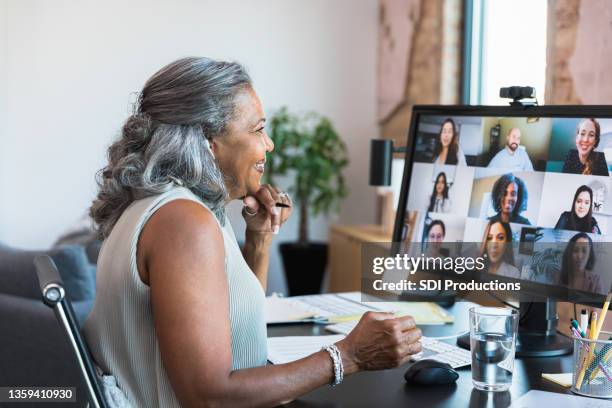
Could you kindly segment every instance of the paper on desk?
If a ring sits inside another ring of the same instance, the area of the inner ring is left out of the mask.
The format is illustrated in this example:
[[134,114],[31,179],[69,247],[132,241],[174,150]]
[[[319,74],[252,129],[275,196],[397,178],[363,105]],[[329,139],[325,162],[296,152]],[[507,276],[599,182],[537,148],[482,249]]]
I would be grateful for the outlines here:
[[430,302],[381,302],[380,306],[377,301],[378,308],[388,311],[393,311],[400,315],[409,315],[413,317],[418,325],[440,325],[454,322],[454,316],[449,313],[437,304]]
[[345,335],[327,335],[323,336],[299,336],[271,337],[267,339],[268,355],[268,360],[274,364],[282,364],[298,360],[318,351],[323,347],[334,343],[343,339]]
[[612,404],[610,401],[565,394],[555,393],[536,390],[531,390],[524,395],[512,404],[509,408],[530,408],[546,406],[569,408],[610,408]]
[[542,373],[542,377],[545,379],[555,383],[563,387],[569,388],[572,384],[572,373],[566,373],[554,374]]
[[373,297],[357,292],[344,292],[337,295],[356,302],[360,302],[366,305],[382,311],[386,311],[395,312],[400,315],[410,315],[414,317],[417,324],[422,325],[437,325],[450,323],[454,323],[454,316],[437,304],[432,302],[404,302],[366,301],[361,300]]
[[297,322],[304,321],[315,316],[313,312],[306,310],[302,307],[289,299],[275,296],[266,297],[264,305],[265,307],[265,318],[267,324],[293,323]]

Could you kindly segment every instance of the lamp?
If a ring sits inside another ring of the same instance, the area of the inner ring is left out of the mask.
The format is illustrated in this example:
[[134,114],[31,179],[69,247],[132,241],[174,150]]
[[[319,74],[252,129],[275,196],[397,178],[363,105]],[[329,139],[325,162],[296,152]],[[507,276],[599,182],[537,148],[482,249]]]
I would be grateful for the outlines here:
[[372,186],[391,186],[392,165],[393,153],[406,153],[406,147],[393,147],[393,140],[383,139],[371,139],[370,162],[369,184]]

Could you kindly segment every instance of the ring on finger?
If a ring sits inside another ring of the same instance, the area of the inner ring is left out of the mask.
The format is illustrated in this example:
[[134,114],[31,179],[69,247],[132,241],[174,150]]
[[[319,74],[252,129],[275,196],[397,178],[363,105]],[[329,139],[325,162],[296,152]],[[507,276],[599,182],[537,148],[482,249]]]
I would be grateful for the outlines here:
[[257,215],[258,213],[257,211],[253,212],[250,212],[249,209],[251,207],[245,206],[244,209],[245,214],[252,217],[253,216]]

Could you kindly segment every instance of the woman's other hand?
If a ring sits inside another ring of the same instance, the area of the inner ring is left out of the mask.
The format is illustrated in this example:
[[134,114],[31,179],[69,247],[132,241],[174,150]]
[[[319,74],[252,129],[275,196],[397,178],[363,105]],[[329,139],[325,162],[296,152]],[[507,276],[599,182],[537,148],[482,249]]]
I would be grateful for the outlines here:
[[[283,192],[279,189],[268,184],[264,184],[255,194],[246,196],[243,200],[244,205],[242,213],[247,225],[247,230],[254,232],[269,232],[277,234],[280,227],[288,218],[292,212],[293,208],[293,204],[289,195]],[[276,203],[282,203],[288,207],[277,207]]]
[[414,318],[410,316],[396,317],[391,313],[373,312],[366,312],[357,325],[346,338],[336,344],[341,352],[345,372],[349,374],[361,370],[377,370],[397,367],[409,360],[410,356],[422,351],[420,340],[422,335],[421,330],[417,328]]

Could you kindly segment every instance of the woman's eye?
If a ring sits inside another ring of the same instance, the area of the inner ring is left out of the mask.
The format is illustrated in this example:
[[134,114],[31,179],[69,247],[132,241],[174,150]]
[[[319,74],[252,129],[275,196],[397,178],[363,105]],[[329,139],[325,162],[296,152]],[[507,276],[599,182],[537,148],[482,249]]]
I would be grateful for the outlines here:
[[263,132],[265,128],[263,127],[260,128],[255,131],[255,132],[259,134],[263,133]]

